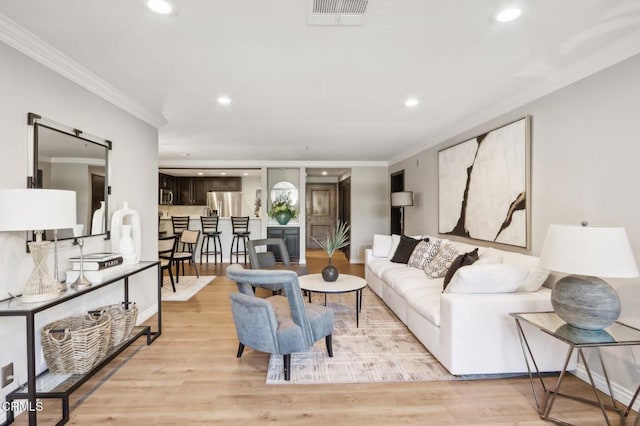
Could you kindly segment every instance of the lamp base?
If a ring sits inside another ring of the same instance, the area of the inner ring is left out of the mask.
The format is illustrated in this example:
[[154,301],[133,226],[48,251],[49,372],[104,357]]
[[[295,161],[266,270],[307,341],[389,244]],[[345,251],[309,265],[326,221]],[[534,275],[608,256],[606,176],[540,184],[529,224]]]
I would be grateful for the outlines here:
[[598,277],[578,275],[569,275],[556,282],[551,294],[551,303],[557,315],[567,323],[577,328],[589,330],[600,330],[612,324],[620,316],[621,306],[619,297],[613,288],[606,282]]
[[21,301],[24,303],[37,303],[53,299],[59,296],[57,284],[53,278],[49,273],[47,266],[47,256],[51,242],[47,241],[29,242],[29,248],[32,254],[32,258],[34,263],[34,269],[29,278],[22,292]]
[[91,287],[93,284],[90,282],[81,274],[78,278],[74,283],[72,283],[70,287],[75,290],[83,289]]

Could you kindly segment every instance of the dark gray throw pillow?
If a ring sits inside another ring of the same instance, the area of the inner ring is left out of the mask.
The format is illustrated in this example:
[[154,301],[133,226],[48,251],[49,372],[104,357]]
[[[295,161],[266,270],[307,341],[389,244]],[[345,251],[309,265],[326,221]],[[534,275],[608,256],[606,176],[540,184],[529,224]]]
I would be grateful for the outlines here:
[[[413,238],[405,236],[401,236],[399,244],[392,258],[391,257],[391,262],[407,264],[408,261],[413,251],[418,243],[423,240]],[[426,238],[425,241],[429,241]]]
[[446,274],[444,280],[443,291],[444,291],[458,269],[464,266],[470,265],[477,261],[479,257],[478,252],[478,247],[472,251],[460,255],[453,261]]

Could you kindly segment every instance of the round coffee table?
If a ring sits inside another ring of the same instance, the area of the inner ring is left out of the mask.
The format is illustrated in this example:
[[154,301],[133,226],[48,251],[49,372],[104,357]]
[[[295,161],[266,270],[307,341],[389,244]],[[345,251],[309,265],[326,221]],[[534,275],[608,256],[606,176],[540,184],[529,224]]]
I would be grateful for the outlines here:
[[321,274],[311,274],[298,277],[298,279],[301,289],[309,292],[309,302],[311,302],[311,293],[323,293],[325,296],[325,307],[327,294],[332,294],[356,292],[356,325],[359,326],[359,315],[362,305],[362,291],[367,285],[366,281],[361,277],[345,274],[340,274],[338,278],[335,282],[327,282],[322,278]]

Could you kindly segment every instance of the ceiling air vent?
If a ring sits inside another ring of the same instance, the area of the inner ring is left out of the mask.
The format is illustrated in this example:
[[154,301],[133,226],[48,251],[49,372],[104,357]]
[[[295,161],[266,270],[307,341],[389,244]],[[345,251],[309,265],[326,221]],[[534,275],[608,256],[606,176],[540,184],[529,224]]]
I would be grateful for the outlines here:
[[308,25],[315,25],[344,26],[357,25],[363,25],[364,21],[364,16],[368,4],[368,0],[309,0],[308,15]]

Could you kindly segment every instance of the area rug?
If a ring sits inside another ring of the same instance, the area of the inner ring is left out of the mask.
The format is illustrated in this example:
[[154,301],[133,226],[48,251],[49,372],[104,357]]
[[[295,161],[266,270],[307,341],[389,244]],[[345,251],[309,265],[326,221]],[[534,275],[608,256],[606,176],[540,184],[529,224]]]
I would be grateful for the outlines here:
[[[324,339],[319,340],[308,352],[292,354],[291,365],[291,381],[284,381],[283,364],[282,356],[271,355],[267,376],[267,384],[276,384],[363,383],[448,380],[456,379],[434,358],[403,324],[394,315],[369,289],[365,289],[363,299],[359,328],[356,327],[354,294],[329,295],[327,304],[334,310],[335,319],[333,339],[334,358],[328,358]],[[313,303],[323,303],[323,296],[313,294]]]
[[204,287],[215,279],[215,276],[201,276],[198,278],[195,276],[181,276],[179,282],[175,283],[176,291],[174,294],[169,277],[164,277],[162,291],[162,301],[187,301]]

